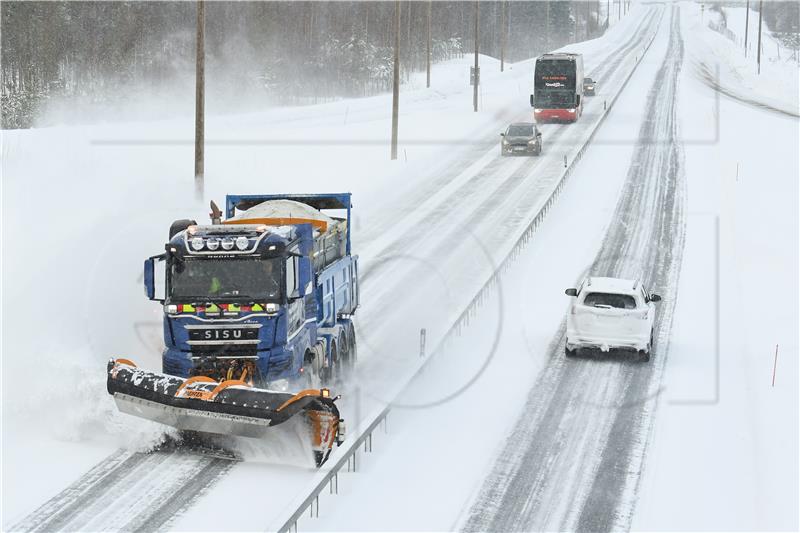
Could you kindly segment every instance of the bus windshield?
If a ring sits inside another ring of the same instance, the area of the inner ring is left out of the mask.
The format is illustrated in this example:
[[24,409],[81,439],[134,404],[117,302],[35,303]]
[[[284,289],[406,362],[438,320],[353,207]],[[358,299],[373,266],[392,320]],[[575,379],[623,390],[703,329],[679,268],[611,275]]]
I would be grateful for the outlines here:
[[576,103],[576,62],[571,60],[541,60],[536,63],[534,78],[534,107],[562,108],[574,107]]

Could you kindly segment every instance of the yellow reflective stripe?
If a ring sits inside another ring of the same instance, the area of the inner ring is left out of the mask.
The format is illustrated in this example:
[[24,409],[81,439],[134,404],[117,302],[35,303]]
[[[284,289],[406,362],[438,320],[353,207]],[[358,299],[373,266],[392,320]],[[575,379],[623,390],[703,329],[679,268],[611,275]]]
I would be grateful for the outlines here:
[[262,311],[265,309],[259,304],[254,304],[252,307],[252,311],[255,312]]
[[196,310],[197,309],[193,306],[189,304],[184,304],[183,307],[183,311],[186,312],[195,312]]
[[240,307],[238,304],[234,304],[232,303],[228,305],[228,311],[231,312],[236,312],[240,311]]
[[211,313],[219,312],[220,310],[218,306],[215,304],[213,303],[207,307],[206,308],[206,312],[213,312]]

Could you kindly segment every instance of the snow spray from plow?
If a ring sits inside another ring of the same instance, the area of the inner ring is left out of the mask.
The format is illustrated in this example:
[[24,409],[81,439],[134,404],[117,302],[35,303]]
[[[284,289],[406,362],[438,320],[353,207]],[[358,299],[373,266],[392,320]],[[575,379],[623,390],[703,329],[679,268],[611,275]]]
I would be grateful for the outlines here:
[[315,462],[319,466],[326,460],[334,444],[340,436],[340,413],[334,402],[340,397],[331,397],[328,389],[307,389],[294,394],[255,388],[240,380],[215,381],[209,377],[197,376],[187,379],[138,369],[130,360],[118,359],[108,362],[107,390],[114,398],[120,411],[171,426],[180,430],[258,438],[264,436],[271,426],[280,424],[297,415],[303,415],[308,419]]

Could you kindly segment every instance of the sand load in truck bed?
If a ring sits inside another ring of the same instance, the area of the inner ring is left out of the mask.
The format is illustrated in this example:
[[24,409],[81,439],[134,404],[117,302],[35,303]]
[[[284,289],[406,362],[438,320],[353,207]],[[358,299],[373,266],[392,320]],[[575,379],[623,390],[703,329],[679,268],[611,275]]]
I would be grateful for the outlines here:
[[307,204],[292,200],[268,200],[251,207],[245,211],[225,221],[224,224],[262,224],[270,226],[281,226],[307,223],[312,225],[315,231],[313,260],[316,268],[321,268],[346,255],[347,221],[331,217]]

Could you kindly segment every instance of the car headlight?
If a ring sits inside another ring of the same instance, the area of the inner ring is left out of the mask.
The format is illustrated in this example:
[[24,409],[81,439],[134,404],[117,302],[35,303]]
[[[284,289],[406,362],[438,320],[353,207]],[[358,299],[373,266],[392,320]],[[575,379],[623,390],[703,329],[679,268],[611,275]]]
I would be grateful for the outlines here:
[[509,144],[507,140],[505,139],[502,140],[502,145],[504,145],[504,146]]
[[571,113],[575,113],[575,109],[573,108],[567,110],[569,111],[567,112]]
[[528,141],[529,146],[530,145],[535,145],[537,144],[537,140],[535,139]]
[[539,113],[543,110],[540,108],[534,108],[534,112],[537,113]]

